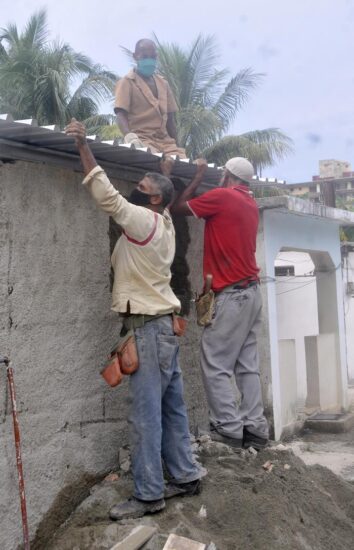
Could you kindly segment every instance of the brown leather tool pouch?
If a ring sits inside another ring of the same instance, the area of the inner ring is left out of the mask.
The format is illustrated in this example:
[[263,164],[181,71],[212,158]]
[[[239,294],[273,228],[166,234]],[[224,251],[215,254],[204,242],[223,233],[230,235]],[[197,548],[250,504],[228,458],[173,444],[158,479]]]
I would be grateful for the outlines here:
[[197,318],[197,322],[199,326],[206,326],[210,325],[212,321],[212,317],[214,309],[215,295],[211,288],[212,282],[212,275],[207,274],[205,281],[204,292],[195,300]]
[[123,374],[122,374],[120,366],[118,357],[116,353],[115,353],[107,360],[106,364],[100,373],[107,383],[112,387],[114,387],[120,384],[123,378]]
[[185,336],[184,335],[186,331],[188,321],[185,319],[175,314],[173,314],[173,326],[174,334],[179,337]]
[[132,329],[124,337],[120,342],[117,348],[117,354],[119,359],[120,367],[122,373],[128,375],[132,374],[138,370],[139,364],[138,354],[136,344],[134,332]]

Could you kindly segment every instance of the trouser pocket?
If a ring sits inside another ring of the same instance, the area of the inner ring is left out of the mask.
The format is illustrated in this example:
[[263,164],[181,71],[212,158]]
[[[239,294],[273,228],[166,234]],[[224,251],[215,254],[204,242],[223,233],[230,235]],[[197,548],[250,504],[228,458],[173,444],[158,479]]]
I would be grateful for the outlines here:
[[159,366],[162,371],[166,372],[173,371],[176,361],[178,350],[178,341],[176,335],[169,335],[157,334],[157,351]]

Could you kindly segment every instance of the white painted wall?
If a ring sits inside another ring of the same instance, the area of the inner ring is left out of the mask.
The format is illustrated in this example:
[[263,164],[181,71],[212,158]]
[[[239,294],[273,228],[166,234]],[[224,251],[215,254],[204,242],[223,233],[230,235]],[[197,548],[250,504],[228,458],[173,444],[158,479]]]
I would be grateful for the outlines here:
[[316,277],[303,275],[313,273],[314,265],[308,253],[294,251],[288,252],[283,251],[278,254],[274,264],[279,266],[294,265],[295,269],[295,276],[281,276],[276,278],[277,321],[279,345],[285,340],[294,339],[297,399],[296,409],[292,406],[294,418],[304,409],[307,397],[307,378],[305,344],[305,336],[315,336],[319,334],[318,311]]
[[350,384],[354,386],[354,293],[347,293],[347,282],[354,282],[354,252],[349,252],[347,257],[344,258],[343,265],[343,295],[345,319],[346,331],[346,341],[347,359],[348,379]]
[[[301,376],[302,363],[305,359],[304,350],[304,344],[299,341],[304,337],[318,334],[317,295],[315,277],[299,277],[313,272],[314,265],[308,253],[296,251],[283,251],[278,254],[274,266],[288,266],[293,265],[295,269],[295,277],[277,277],[277,309],[279,329],[279,339],[295,338],[297,362],[297,368],[299,372],[298,389],[304,388],[301,380],[305,379]],[[347,293],[347,282],[354,282],[354,252],[349,252],[343,261],[343,294],[347,359],[348,379],[350,384],[354,386],[354,293]],[[286,292],[291,289],[292,284],[295,292]],[[301,315],[305,309],[306,315]],[[293,312],[290,316],[289,311]]]
[[281,418],[283,427],[290,425],[296,420],[298,405],[298,395],[297,372],[295,345],[295,339],[283,339],[279,341],[279,361],[280,383],[282,391],[281,410]]
[[[336,371],[338,407],[347,407],[347,377],[344,328],[343,291],[340,266],[341,262],[339,234],[339,225],[333,220],[308,215],[300,216],[289,212],[276,209],[271,209],[263,211],[263,239],[256,245],[263,270],[262,275],[267,277],[264,293],[267,300],[268,330],[270,345],[270,362],[272,389],[275,439],[279,438],[284,428],[284,402],[287,398],[284,389],[284,378],[280,372],[282,358],[290,352],[291,344],[280,350],[278,342],[288,335],[289,326],[283,325],[284,316],[278,316],[279,283],[275,280],[271,281],[269,277],[274,277],[274,265],[279,253],[285,250],[298,252],[317,251],[316,261],[323,272],[318,277],[317,285],[313,283],[312,305],[306,302],[298,314],[298,323],[303,324],[307,332],[314,330],[323,334],[334,334],[336,338],[331,341],[336,347],[335,360],[331,367]],[[304,367],[302,372],[297,370],[297,390],[299,401],[304,401],[305,393]],[[316,286],[321,299],[318,303],[318,330],[313,312]],[[291,300],[295,292],[281,295]],[[294,336],[285,339],[292,340]]]

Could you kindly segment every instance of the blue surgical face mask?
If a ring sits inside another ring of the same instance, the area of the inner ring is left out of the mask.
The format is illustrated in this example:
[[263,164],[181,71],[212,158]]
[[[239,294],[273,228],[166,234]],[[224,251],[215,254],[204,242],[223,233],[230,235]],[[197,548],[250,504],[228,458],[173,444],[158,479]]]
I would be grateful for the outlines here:
[[147,77],[149,77],[153,75],[156,70],[157,64],[157,60],[154,58],[142,58],[144,59],[139,59],[137,62],[137,72],[141,75]]

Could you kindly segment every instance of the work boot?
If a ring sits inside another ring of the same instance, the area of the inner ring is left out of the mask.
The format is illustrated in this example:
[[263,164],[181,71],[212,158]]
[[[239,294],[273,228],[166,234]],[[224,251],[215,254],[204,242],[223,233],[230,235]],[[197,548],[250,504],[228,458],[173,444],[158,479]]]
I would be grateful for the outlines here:
[[253,447],[254,449],[259,450],[264,449],[268,444],[268,439],[264,438],[262,438],[252,433],[245,427],[244,426],[243,433],[243,447],[244,449],[248,449],[249,447]]
[[110,518],[114,520],[133,519],[142,517],[146,514],[152,514],[160,511],[165,508],[165,502],[163,498],[158,500],[150,501],[145,501],[132,497],[126,501],[116,505],[112,507],[109,513]]
[[210,435],[212,441],[219,442],[230,446],[236,450],[240,450],[242,449],[243,441],[244,440],[240,439],[229,437],[220,433],[214,429],[215,430],[211,430]]
[[177,484],[172,482],[168,482],[165,486],[164,498],[167,499],[172,498],[176,496],[181,496],[183,497],[188,496],[192,496],[200,494],[201,490],[201,479],[196,480],[191,482],[181,484]]

